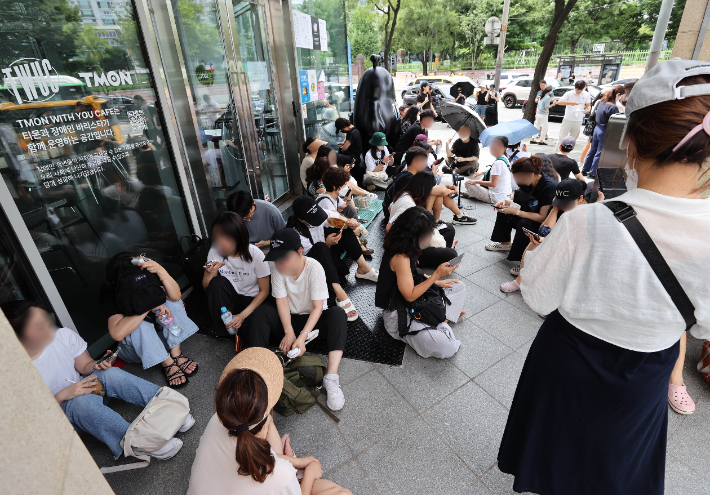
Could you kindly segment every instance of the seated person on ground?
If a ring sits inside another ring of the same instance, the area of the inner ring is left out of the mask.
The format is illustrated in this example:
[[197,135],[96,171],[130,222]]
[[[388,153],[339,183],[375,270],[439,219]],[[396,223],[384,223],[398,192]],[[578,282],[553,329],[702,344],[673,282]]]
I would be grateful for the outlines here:
[[[435,181],[431,173],[425,171],[416,174],[398,194],[390,208],[390,215],[386,230],[390,231],[392,226],[402,213],[411,208],[422,207],[431,212],[433,205],[437,200],[437,196],[434,195]],[[422,251],[418,258],[419,266],[423,268],[435,268],[441,264],[452,259],[458,255],[454,248],[458,241],[454,240],[455,230],[452,225],[442,222],[437,224],[430,247]]]
[[491,141],[490,150],[495,159],[489,170],[478,172],[474,175],[474,179],[465,181],[466,191],[470,197],[486,203],[494,204],[508,197],[512,191],[512,176],[509,163],[505,153],[507,145],[507,137],[496,137]]
[[[319,461],[312,457],[296,458],[287,435],[281,438],[273,421],[272,410],[281,395],[283,387],[283,368],[279,359],[271,350],[259,348],[243,349],[224,369],[218,383],[214,403],[215,410],[200,440],[192,467],[187,495],[352,495],[350,491],[322,478],[322,470]],[[303,475],[299,485],[297,470],[303,470]]]
[[[511,167],[513,178],[519,187],[514,193],[514,200],[506,199],[498,201],[495,205],[498,210],[490,244],[486,245],[485,249],[491,251],[509,251],[507,259],[518,264],[511,270],[511,274],[518,276],[522,255],[530,241],[528,236],[522,229],[523,227],[536,233],[546,217],[554,199],[557,182],[545,174],[542,170],[542,159],[536,156],[517,160]],[[510,239],[513,228],[515,232],[515,236],[511,245]]]
[[[425,171],[429,174],[428,165],[428,152],[420,147],[416,146],[409,149],[406,154],[404,165],[407,167],[395,177],[393,184],[389,186],[385,194],[385,198],[383,202],[383,210],[388,210],[385,214],[385,219],[389,218],[389,208],[394,198],[406,185],[409,180],[416,174]],[[450,196],[456,193],[456,188],[452,185],[438,185],[433,189],[433,193],[437,198],[432,207],[432,212],[437,220],[440,216],[442,206],[445,206],[454,213],[453,224],[472,225],[476,223],[476,219],[463,215],[456,203]]]
[[[423,149],[428,152],[427,162],[427,166],[436,179],[436,184],[440,184],[443,176],[443,171],[444,167],[440,165],[444,160],[444,158],[438,158],[434,152],[434,149],[428,145],[428,138],[424,135],[419,135],[415,141],[415,146]],[[405,161],[406,159],[406,153],[405,155]]]
[[[352,169],[353,160],[351,156],[347,155],[341,155],[337,154],[332,150],[330,150],[328,155],[329,162],[331,166],[338,166],[350,173]],[[340,194],[341,198],[344,198],[347,194],[348,190],[351,192],[350,196],[367,196],[368,192],[357,184],[357,182],[351,175],[347,185],[342,188]]]
[[[124,452],[121,442],[130,425],[122,416],[105,405],[103,396],[119,398],[142,408],[160,391],[160,387],[117,368],[111,368],[112,360],[99,363],[88,355],[86,342],[75,332],[67,328],[56,328],[52,316],[39,305],[26,300],[14,300],[2,304],[1,308],[13,328],[18,339],[28,353],[35,366],[74,428],[80,433],[88,433],[107,445],[116,459]],[[146,454],[161,459],[170,459],[182,448],[182,441],[173,437],[163,448],[152,452],[133,451],[141,456]],[[189,413],[179,432],[188,431],[195,421]]]
[[358,219],[358,210],[352,205],[346,203],[346,201],[352,202],[351,197],[348,193],[345,199],[340,197],[340,191],[348,182],[350,178],[350,174],[344,168],[336,167],[330,167],[324,174],[322,178],[322,182],[325,192],[316,196],[316,202],[322,208],[329,211],[335,211],[340,214],[345,219]]
[[[375,305],[385,310],[383,316],[385,329],[393,338],[406,342],[422,357],[449,358],[457,352],[461,343],[456,339],[448,321],[456,321],[466,313],[462,309],[466,291],[465,285],[454,279],[441,280],[451,274],[456,267],[442,262],[431,277],[426,276],[417,265],[417,259],[430,245],[434,231],[437,225],[432,214],[420,207],[416,206],[407,210],[399,216],[385,237],[384,245],[385,253],[381,265],[381,275],[377,285],[375,297]],[[437,287],[431,290],[442,288],[451,305],[446,306],[445,317],[433,329],[431,322],[424,323],[410,318],[408,305],[426,293],[433,285]]]
[[317,153],[320,147],[327,144],[325,141],[311,137],[302,143],[302,152],[306,155],[302,161],[300,167],[300,177],[304,190],[307,188],[306,177],[306,171],[313,163],[317,155]]
[[313,164],[306,170],[306,180],[308,184],[307,194],[315,199],[319,194],[325,193],[325,189],[322,183],[322,178],[324,174],[331,166],[327,157],[317,157]]
[[[329,247],[330,255],[335,265],[343,268],[339,275],[346,277],[350,269],[342,265],[341,256],[344,251],[358,266],[355,277],[377,282],[378,271],[370,266],[364,258],[364,254],[372,254],[373,250],[364,251],[365,247],[360,244],[354,232],[359,227],[360,223],[352,219],[344,219],[335,211],[327,211],[318,206],[313,199],[305,195],[295,199],[292,206],[293,214],[286,226],[294,229],[301,235],[305,253],[309,253],[312,246],[318,243],[324,243]],[[328,223],[329,218],[345,220],[345,228],[341,230],[340,228],[330,227]],[[319,258],[317,259],[325,266],[323,260]]]
[[[161,363],[169,386],[177,389],[187,384],[189,376],[197,372],[198,364],[182,354],[181,343],[198,331],[198,327],[187,315],[182,300],[179,286],[163,267],[151,259],[134,265],[131,260],[139,257],[137,253],[122,252],[110,259],[106,267],[106,280],[100,291],[100,298],[108,316],[108,330],[112,339],[121,343],[118,357],[127,362],[140,363],[145,370]],[[156,324],[161,328],[160,333],[156,332]]]
[[[414,144],[417,136],[421,134],[427,135],[428,129],[432,127],[435,122],[435,115],[433,111],[429,110],[424,110],[419,115],[419,123],[412,124],[404,134],[400,138],[396,144],[394,149],[395,157],[395,163],[401,162],[401,158]],[[431,146],[435,146],[441,144],[441,140],[431,140],[427,142]],[[409,110],[408,115],[413,110]]]
[[[254,245],[250,244],[246,224],[235,212],[223,212],[214,221],[211,229],[213,243],[206,260],[216,262],[205,269],[202,284],[206,294],[214,332],[217,336],[224,337],[238,332],[244,340],[244,347],[250,347],[254,345],[251,340],[250,323],[256,319],[269,319],[268,313],[276,314],[276,308],[272,303],[266,302],[270,289],[270,267],[264,260],[264,253]],[[233,315],[231,321],[225,324],[221,318],[223,307]]]
[[369,190],[380,189],[384,190],[391,182],[391,178],[387,172],[388,167],[394,164],[394,155],[390,155],[387,145],[388,145],[385,134],[381,132],[375,132],[369,142],[370,146],[370,150],[366,152],[365,157],[366,173],[362,184]]
[[478,170],[478,161],[480,154],[480,149],[478,140],[471,137],[471,130],[469,126],[464,123],[458,131],[458,139],[451,145],[451,138],[447,142],[446,148],[447,156],[447,163],[453,170],[460,174],[471,175]]
[[276,232],[272,240],[271,249],[265,260],[273,262],[272,279],[272,294],[276,301],[279,318],[272,320],[269,326],[263,326],[260,330],[264,342],[280,342],[279,347],[284,354],[297,347],[303,356],[306,350],[306,341],[310,332],[318,328],[318,338],[327,341],[328,361],[326,373],[323,379],[323,387],[327,394],[327,404],[330,409],[336,411],[342,409],[344,402],[344,397],[339,384],[338,368],[342,357],[347,335],[347,319],[345,311],[340,307],[328,307],[327,301],[329,294],[324,270],[318,261],[302,255],[303,249],[299,235],[294,229],[287,228]]
[[[540,241],[536,241],[533,235],[528,234],[530,242],[525,251],[526,252],[541,242],[552,230],[563,213],[571,211],[580,204],[587,203],[584,199],[584,194],[586,187],[586,181],[577,179],[566,179],[557,184],[555,195],[550,212],[545,220],[541,225],[537,232],[540,237]],[[520,272],[514,281],[503,283],[500,287],[500,291],[509,293],[520,290],[521,276],[524,265],[524,253],[520,265]],[[597,201],[603,200],[604,196],[600,191]]]
[[227,206],[228,210],[236,213],[246,223],[246,227],[249,234],[249,242],[254,244],[258,247],[268,247],[271,235],[275,231],[285,227],[285,222],[277,207],[267,201],[255,199],[253,199],[250,193],[244,190],[230,194],[227,200]]
[[552,153],[547,155],[551,161],[556,171],[560,175],[560,180],[564,180],[570,177],[570,173],[576,178],[580,180],[584,180],[584,177],[580,171],[577,161],[568,156],[570,152],[575,148],[576,140],[570,136],[566,136],[560,140],[557,153]]
[[511,165],[517,160],[522,158],[526,158],[530,156],[527,150],[527,145],[523,143],[522,148],[520,142],[517,143],[509,144],[507,149],[505,153]]

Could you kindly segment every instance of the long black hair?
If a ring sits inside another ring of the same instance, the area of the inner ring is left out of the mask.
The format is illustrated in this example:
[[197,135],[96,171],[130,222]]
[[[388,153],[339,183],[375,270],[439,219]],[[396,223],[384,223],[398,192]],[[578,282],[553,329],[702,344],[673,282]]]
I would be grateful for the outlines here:
[[311,183],[316,181],[320,181],[322,177],[325,173],[330,167],[329,160],[325,157],[318,157],[311,166],[306,169],[306,180],[307,184],[311,184]]
[[291,215],[288,220],[286,224],[286,228],[293,228],[298,234],[307,239],[313,244],[314,244],[309,228],[301,221],[295,215]]
[[415,175],[395,197],[393,201],[397,201],[405,193],[409,194],[417,206],[424,207],[433,188],[436,184],[436,180],[433,174],[428,171],[424,171]]
[[421,249],[419,245],[419,240],[420,236],[426,233],[432,233],[436,226],[436,222],[432,214],[421,207],[418,206],[408,209],[399,216],[385,236],[384,243],[384,249],[387,255],[394,256],[400,254],[404,255],[411,259],[417,257],[421,254]]
[[100,289],[99,294],[99,302],[103,304],[105,301],[115,297],[115,290],[116,284],[123,270],[132,265],[131,260],[139,256],[139,254],[134,252],[121,252],[113,256],[108,262],[105,270],[106,276],[105,280]]
[[230,211],[226,211],[218,215],[214,221],[211,228],[214,236],[214,227],[219,227],[223,235],[232,238],[236,244],[236,252],[243,261],[248,262],[252,262],[252,257],[250,253],[249,234],[244,221],[238,214]]
[[402,120],[405,121],[409,122],[412,124],[416,122],[419,114],[420,112],[420,108],[414,105],[414,106],[409,107]]

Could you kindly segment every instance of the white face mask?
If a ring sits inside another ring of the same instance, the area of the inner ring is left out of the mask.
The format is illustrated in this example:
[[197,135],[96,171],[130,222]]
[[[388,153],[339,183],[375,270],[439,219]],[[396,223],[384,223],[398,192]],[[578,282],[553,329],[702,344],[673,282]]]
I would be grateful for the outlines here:
[[471,136],[470,134],[459,134],[459,138],[464,141],[468,140]]
[[635,164],[629,164],[628,159],[625,166],[626,177],[627,175],[626,184],[627,190],[630,190],[636,188],[638,181],[638,174],[636,170],[633,166]]

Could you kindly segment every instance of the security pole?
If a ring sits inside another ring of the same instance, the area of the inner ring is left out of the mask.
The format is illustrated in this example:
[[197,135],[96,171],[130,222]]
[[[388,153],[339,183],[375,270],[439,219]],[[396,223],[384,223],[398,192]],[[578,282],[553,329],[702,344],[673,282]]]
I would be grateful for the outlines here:
[[[502,15],[500,38],[498,49],[494,82],[496,91],[499,91],[500,79],[501,72],[503,63],[503,59],[505,47],[505,41],[508,23],[509,10],[510,0],[505,0],[503,8],[503,17]],[[671,4],[674,0],[670,0]]]
[[658,16],[653,38],[651,44],[646,66],[645,69],[645,73],[657,65],[670,18],[675,0],[663,0]]

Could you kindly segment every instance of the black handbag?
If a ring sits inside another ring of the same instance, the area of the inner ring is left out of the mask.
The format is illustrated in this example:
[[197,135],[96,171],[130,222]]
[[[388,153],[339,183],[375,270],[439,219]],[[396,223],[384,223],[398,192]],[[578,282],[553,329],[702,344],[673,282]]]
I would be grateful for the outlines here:
[[583,134],[588,137],[592,137],[596,126],[596,113],[598,106],[597,104],[587,117],[586,116],[583,130]]
[[[408,335],[414,335],[424,330],[433,329],[446,320],[446,306],[451,305],[450,300],[446,297],[444,289],[435,284],[430,287],[418,298],[414,301],[408,303],[397,290],[394,295],[398,316],[398,332],[401,337]],[[426,279],[421,269],[416,268],[413,273],[414,283],[417,285]],[[417,321],[427,326],[417,331],[411,331],[411,325],[413,321]],[[408,316],[410,317],[407,323]]]
[[198,290],[202,290],[202,281],[204,273],[204,267],[212,243],[210,238],[202,238],[195,234],[188,236],[184,236],[179,240],[187,239],[189,248],[179,262],[180,267],[193,287]]

